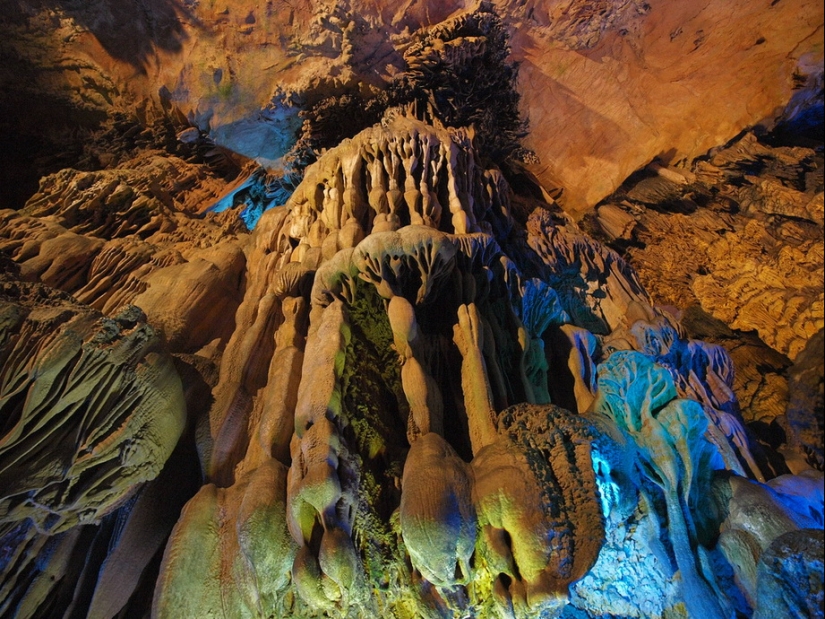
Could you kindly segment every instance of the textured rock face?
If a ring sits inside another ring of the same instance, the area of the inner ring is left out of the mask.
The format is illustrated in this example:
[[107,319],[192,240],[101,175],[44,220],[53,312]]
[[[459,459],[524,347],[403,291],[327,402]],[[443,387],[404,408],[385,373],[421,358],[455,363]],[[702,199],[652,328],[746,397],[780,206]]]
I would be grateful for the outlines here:
[[203,222],[191,216],[204,202],[213,200],[224,184],[204,167],[188,164],[176,158],[153,153],[132,160],[124,167],[89,173],[68,169],[44,179],[39,190],[21,211],[2,210],[3,229],[0,245],[19,264],[21,280],[41,282],[73,294],[80,301],[108,314],[125,304],[137,302],[176,352],[195,352],[217,337],[228,337],[231,326],[226,324],[225,315],[234,311],[239,300],[238,284],[246,260],[232,231],[243,229],[236,223],[221,224],[219,215],[210,216]]
[[[29,135],[40,135],[33,118],[52,118],[71,123],[137,104],[140,112],[172,104],[237,153],[274,161],[290,147],[281,136],[295,128],[294,113],[278,105],[279,93],[295,93],[310,100],[335,92],[384,87],[404,65],[403,56],[415,29],[437,25],[457,10],[470,8],[466,2],[416,3],[302,2],[278,9],[253,2],[214,3],[153,0],[139,8],[112,7],[105,1],[45,5],[25,0],[13,0],[7,8],[3,52],[6,118],[21,118]],[[522,110],[533,128],[525,145],[541,155],[533,170],[546,186],[564,190],[563,202],[570,212],[581,213],[613,190],[633,171],[660,155],[672,162],[698,155],[732,138],[743,128],[773,117],[790,97],[795,79],[806,81],[814,95],[821,80],[822,7],[813,0],[789,0],[767,6],[718,0],[701,5],[674,2],[579,2],[575,0],[518,3],[501,0],[493,4],[512,34],[513,59],[521,63]]]
[[[816,206],[822,199],[822,149],[772,145],[749,132],[735,142],[694,163],[690,169],[651,165],[598,207],[587,223],[638,268],[640,278],[656,303],[684,310],[682,325],[695,336],[725,346],[736,366],[731,385],[738,398],[744,419],[759,429],[761,441],[771,442],[770,433],[807,433],[806,443],[815,463],[818,374],[813,361],[804,361],[801,352],[807,346],[814,350],[813,340],[823,324],[823,226]],[[799,432],[789,429],[786,410],[790,416],[804,410]],[[796,386],[790,391],[788,370]],[[796,398],[807,403],[799,406],[792,402]],[[799,370],[790,370],[798,358]]]
[[[515,157],[536,165],[519,141],[503,24],[534,23],[514,37],[517,55],[534,35],[557,52],[591,58],[645,38],[670,19],[640,2],[502,6],[503,22],[486,6],[453,17],[425,33],[386,34],[448,17],[451,5],[376,8],[358,20],[337,9],[310,23],[300,4],[281,12],[253,8],[239,21],[236,5],[153,6],[152,46],[115,47],[121,13],[101,13],[80,46],[96,42],[138,71],[134,93],[165,74],[176,54],[198,63],[213,27],[232,32],[220,45],[248,49],[252,67],[275,31],[285,35],[305,55],[278,69],[287,81],[323,68],[329,83],[296,90],[330,95],[310,108],[288,172],[236,166],[193,126],[179,134],[179,147],[144,152],[115,131],[109,166],[92,172],[67,169],[47,177],[23,209],[0,211],[0,432],[0,615],[14,617],[583,617],[759,616],[818,608],[823,563],[804,548],[825,513],[820,451],[821,382],[811,341],[795,359],[787,415],[777,401],[754,405],[772,386],[768,371],[736,377],[735,359],[766,357],[779,373],[790,361],[758,340],[738,337],[719,317],[760,328],[788,355],[802,345],[821,319],[821,288],[804,278],[815,269],[822,224],[815,151],[770,148],[750,137],[716,151],[687,169],[655,164],[579,227]],[[750,310],[778,288],[778,276],[763,277],[747,299],[734,270],[689,271],[729,235],[752,241],[755,228],[786,233],[775,261],[753,269],[785,269],[783,306],[799,308],[792,321]],[[163,97],[180,103],[227,80],[241,116],[260,90],[230,58],[202,81],[189,69]],[[665,250],[648,241],[680,217],[699,224],[697,238],[675,241],[685,264],[669,264],[676,286],[652,277]],[[766,418],[789,433],[783,453],[754,441],[749,429]],[[262,145],[274,136],[241,122],[214,135]],[[300,117],[284,96],[263,115],[281,129]],[[381,66],[360,95],[331,96],[367,68]],[[45,14],[83,16],[85,8],[67,7],[11,15],[18,25]],[[207,95],[216,123],[237,119]],[[717,54],[696,34],[696,59]],[[736,201],[744,224],[718,206]],[[202,47],[188,38],[200,18]],[[614,250],[585,233],[585,228],[613,243]],[[738,391],[751,399],[743,418]],[[161,141],[155,124],[144,139]],[[794,250],[811,258],[801,269]],[[393,88],[378,92],[393,73]]]
[[13,525],[29,518],[40,532],[54,533],[97,520],[131,493],[137,485],[156,476],[171,453],[184,427],[185,409],[182,390],[170,358],[160,352],[158,340],[138,308],[128,306],[109,320],[54,293],[47,306],[40,301],[49,294],[36,286],[4,283],[3,298],[3,410],[4,427],[2,465],[3,498],[0,504],[4,534]]
[[647,287],[660,303],[685,308],[698,302],[704,311],[740,331],[756,331],[765,343],[793,360],[812,336],[822,327],[825,314],[820,280],[823,276],[822,213],[821,154],[812,149],[766,146],[750,133],[729,147],[694,165],[693,171],[650,167],[648,177],[614,195],[608,203],[597,208],[597,221],[608,236],[630,244],[626,254],[639,267]]
[[[825,547],[821,530],[806,529],[789,533],[776,539],[760,560],[758,571],[757,584],[760,594],[760,610],[756,617],[768,616],[775,613],[816,616],[825,612],[824,594],[821,582],[806,578],[806,574],[816,571]],[[799,582],[803,585],[790,595],[786,587],[782,583],[789,581]]]
[[789,372],[789,400],[786,416],[786,424],[790,442],[801,452],[805,454],[805,460],[820,471],[825,465],[824,445],[823,436],[825,432],[825,380],[823,376],[823,342],[825,331],[820,331],[816,336],[812,337]]
[[[10,282],[5,277],[0,285],[0,354],[3,366],[0,405],[2,432],[0,439],[0,537],[3,549],[1,613],[5,616],[48,616],[70,602],[73,587],[83,590],[85,578],[77,576],[83,555],[108,548],[110,563],[102,566],[99,576],[104,587],[87,589],[90,616],[104,616],[104,608],[117,613],[134,591],[146,563],[163,544],[182,502],[169,497],[169,477],[157,478],[176,445],[186,422],[186,405],[180,380],[170,357],[138,308],[129,305],[109,318],[44,285]],[[92,531],[113,512],[122,516],[117,533],[113,533],[110,518],[98,536]],[[185,477],[181,468],[178,488]]]
[[297,548],[287,529],[284,499],[286,487],[286,467],[276,460],[269,460],[258,468],[251,477],[229,489],[219,489],[210,484],[205,486],[189,501],[172,533],[172,540],[165,553],[153,613],[161,615],[213,617],[219,608],[243,609],[251,616],[283,616],[284,602],[282,596],[288,583],[290,570]]
[[[723,348],[686,339],[676,321],[653,308],[635,273],[621,257],[581,233],[554,205],[522,197],[515,200],[502,173],[484,166],[467,134],[398,111],[320,158],[284,208],[266,211],[252,235],[236,234],[224,223],[232,213],[205,219],[157,204],[148,214],[159,228],[128,234],[103,225],[104,238],[79,234],[86,218],[71,218],[79,207],[95,213],[105,201],[66,199],[68,188],[40,193],[22,213],[6,213],[6,253],[19,277],[50,282],[105,306],[91,290],[117,288],[144,271],[132,302],[144,303],[172,349],[183,353],[178,364],[188,392],[198,393],[198,382],[212,381],[211,410],[189,398],[206,484],[189,500],[176,522],[145,530],[149,540],[171,535],[157,567],[152,616],[359,616],[365,608],[379,615],[534,616],[572,612],[660,616],[681,607],[701,617],[762,609],[755,593],[759,556],[780,535],[817,524],[806,515],[822,509],[803,484],[819,484],[822,477],[793,478],[774,489],[746,478],[765,479],[737,412],[730,359]],[[112,572],[99,562],[108,552],[84,558],[96,578],[80,578],[72,571],[83,523],[141,513],[136,503],[120,507],[113,488],[132,486],[127,461],[110,470],[120,483],[96,500],[93,485],[80,497],[83,509],[58,504],[59,526],[9,498],[6,544],[32,567],[57,543],[49,568],[63,575],[68,591],[89,591],[90,611],[128,607],[148,609],[146,596],[117,595],[112,586],[138,592],[140,572]],[[35,568],[8,562],[4,578],[17,614],[41,616],[51,611],[41,588],[25,584]],[[230,337],[207,309],[217,302],[206,291],[230,285],[245,273]],[[636,568],[619,570],[627,588],[611,587],[608,563],[622,554],[640,558]],[[175,423],[145,478],[155,475],[181,431],[180,412]],[[177,261],[148,268],[160,248],[179,251]],[[71,278],[51,266],[55,260],[78,261]],[[122,553],[138,540],[142,520],[136,520]],[[732,481],[714,481],[716,468],[732,470]],[[157,424],[166,405],[155,403],[148,418]],[[49,240],[73,238],[61,252],[49,247]],[[218,360],[217,376],[210,379],[203,362]],[[43,472],[29,464],[14,482]],[[220,244],[197,250],[198,241],[220,238]],[[736,560],[735,585],[723,566]],[[95,435],[107,427],[105,419],[94,417]],[[97,276],[104,264],[120,278]],[[169,366],[163,380],[176,382],[178,374]],[[20,523],[32,517],[38,532]],[[568,402],[574,413],[549,403]],[[132,182],[142,197],[139,173]],[[140,443],[126,439],[131,454]]]

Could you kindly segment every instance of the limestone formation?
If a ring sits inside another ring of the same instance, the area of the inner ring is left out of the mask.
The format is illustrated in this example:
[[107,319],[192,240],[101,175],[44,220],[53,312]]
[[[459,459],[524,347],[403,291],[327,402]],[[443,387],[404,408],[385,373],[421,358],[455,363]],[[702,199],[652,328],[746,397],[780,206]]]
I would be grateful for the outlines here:
[[817,616],[825,611],[823,604],[822,577],[823,571],[822,562],[823,538],[821,529],[807,529],[786,534],[776,539],[762,558],[757,571],[758,609],[754,616],[759,618],[780,614],[796,614],[802,616]]
[[410,410],[408,425],[408,440],[412,444],[418,436],[430,433],[443,434],[443,404],[439,387],[430,373],[426,371],[418,359],[423,357],[418,340],[418,329],[413,306],[403,296],[393,296],[387,306],[388,317],[396,349],[401,360],[401,382]]
[[[763,7],[679,4],[648,5],[642,2],[458,3],[288,3],[282,6],[185,2],[147,8],[150,23],[127,7],[85,19],[103,5],[38,7],[19,0],[3,27],[16,37],[0,44],[0,57],[31,63],[35,91],[56,49],[94,91],[77,110],[117,109],[149,93],[158,101],[139,104],[132,122],[113,116],[73,155],[70,137],[62,157],[78,164],[46,175],[21,208],[0,210],[0,617],[430,618],[755,617],[821,613],[823,492],[821,422],[822,224],[821,149],[784,146],[760,129],[706,152],[788,101],[791,78],[800,86],[794,107],[815,85],[817,9],[800,0]],[[736,72],[734,97],[717,76],[721,57]],[[77,87],[57,71],[47,91],[72,96]],[[133,47],[118,48],[124,18],[134,22]],[[680,83],[696,100],[664,93],[662,84]],[[578,209],[614,192],[583,221]],[[707,91],[729,106],[707,106]]]
[[498,418],[499,439],[480,451],[473,461],[475,497],[481,533],[478,552],[493,575],[498,573],[494,585],[494,594],[505,607],[509,606],[518,614],[528,614],[563,607],[567,596],[567,585],[579,579],[592,567],[602,543],[602,517],[590,444],[601,437],[583,418],[552,406],[517,405],[504,410]]
[[186,505],[167,545],[161,569],[163,576],[156,589],[152,615],[157,617],[194,616],[215,616],[223,608],[231,608],[236,616],[265,616],[282,613],[285,605],[283,594],[289,582],[289,573],[297,548],[289,534],[284,499],[286,488],[286,467],[275,460],[269,460],[259,466],[251,476],[228,490],[206,484]]
[[[756,331],[765,343],[793,360],[823,323],[823,299],[819,282],[823,275],[822,222],[817,214],[791,205],[821,202],[821,190],[812,174],[818,168],[816,152],[808,148],[771,147],[762,143],[750,132],[729,147],[721,150],[707,161],[696,162],[693,171],[684,170],[694,181],[680,185],[659,176],[644,179],[627,191],[625,200],[599,208],[597,222],[611,238],[621,238],[604,210],[608,206],[640,224],[626,237],[631,243],[626,256],[637,266],[646,286],[658,303],[685,309],[698,302],[705,311],[736,330]],[[642,192],[644,184],[655,180],[660,193]],[[666,245],[659,242],[664,233],[669,236]],[[623,199],[621,190],[610,201]]]
[[230,229],[238,230],[237,225],[224,226],[214,221],[200,221],[184,213],[194,213],[201,201],[214,198],[220,187],[217,179],[197,166],[156,155],[140,155],[121,168],[93,173],[65,170],[44,179],[39,191],[21,212],[4,211],[2,246],[20,266],[21,277],[27,281],[41,282],[73,294],[81,301],[109,314],[125,304],[138,303],[175,352],[195,352],[216,339],[227,339],[231,333],[223,318],[239,304],[238,281],[244,265],[244,256]]
[[[667,513],[668,528],[677,566],[681,575],[684,599],[689,613],[694,615],[721,617],[725,615],[724,608],[711,592],[711,585],[701,573],[692,549],[697,540],[692,539],[703,526],[695,520],[704,517],[702,502],[708,491],[713,463],[721,459],[717,447],[706,438],[708,422],[702,407],[694,401],[677,399],[675,387],[663,369],[654,365],[645,357],[630,353],[614,352],[600,368],[597,400],[595,410],[610,417],[630,438],[639,449],[637,462],[642,474],[662,491]],[[646,376],[642,381],[636,382],[629,377]]]
[[613,252],[604,250],[587,237],[567,227],[554,225],[550,214],[547,210],[535,209],[527,223],[527,243],[543,261],[541,268],[545,279],[560,297],[562,307],[570,316],[573,322],[597,334],[607,334],[626,322],[624,318],[632,303],[640,303],[645,306],[651,305],[649,299],[636,274],[622,258]]
[[[789,437],[788,443],[796,448],[804,457],[806,464],[818,470],[823,470],[825,459],[823,455],[823,436],[825,432],[825,382],[823,378],[822,345],[825,331],[821,330],[811,339],[797,358],[797,362],[790,368],[789,391],[789,401],[785,418]],[[799,463],[797,466],[806,467]]]
[[[226,146],[248,157],[274,161],[287,149],[283,135],[301,124],[295,109],[277,106],[278,94],[298,100],[306,93],[310,103],[330,94],[357,93],[384,86],[405,69],[405,51],[420,39],[437,53],[419,55],[450,66],[451,55],[484,50],[484,32],[477,29],[469,36],[455,26],[468,22],[465,3],[452,1],[436,4],[393,1],[379,7],[360,0],[345,5],[331,0],[279,10],[265,10],[250,0],[237,4],[165,3],[146,15],[134,7],[102,12],[103,2],[46,8],[30,2],[16,2],[3,25],[3,63],[13,84],[3,99],[5,124],[40,142],[60,145],[61,129],[92,122],[108,111],[128,111],[136,103],[139,116],[150,119],[172,106]],[[532,127],[524,145],[539,155],[542,162],[531,167],[545,187],[562,187],[567,208],[580,214],[615,189],[628,175],[661,154],[670,154],[672,162],[696,157],[734,137],[743,129],[775,115],[799,87],[802,97],[816,95],[823,54],[816,44],[823,16],[817,3],[806,0],[783,1],[767,8],[744,2],[733,6],[719,0],[700,6],[671,1],[656,8],[638,0],[588,3],[564,0],[548,6],[499,0],[482,8],[495,7],[512,49],[512,61],[520,63],[518,84]],[[44,120],[55,128],[43,137]],[[436,35],[420,36],[435,25]],[[472,90],[452,88],[458,95]],[[456,44],[468,38],[475,45]],[[140,127],[129,138],[140,138]]]
[[432,432],[424,435],[412,445],[405,464],[400,509],[400,523],[402,535],[413,565],[429,582],[441,587],[467,584],[472,576],[471,559],[475,548],[478,525],[473,497],[472,474],[469,467],[441,437]]
[[[0,533],[6,553],[0,572],[3,616],[48,616],[57,612],[61,604],[74,609],[73,596],[84,595],[89,616],[106,616],[123,608],[140,583],[144,569],[164,544],[183,502],[169,486],[172,481],[178,494],[187,486],[187,466],[174,458],[179,467],[174,478],[161,472],[183,432],[187,410],[181,383],[170,356],[140,310],[133,306],[123,307],[110,318],[76,302],[66,295],[42,285],[2,280],[2,393],[0,401],[3,423],[0,452],[2,488],[0,503]],[[95,578],[85,576],[80,564],[96,552],[98,562],[100,588],[95,589]]]
[[99,520],[133,492],[139,484],[157,476],[183,430],[186,412],[179,378],[158,339],[138,308],[128,306],[109,319],[52,291],[30,284],[3,282],[3,392],[2,497],[0,501],[0,520],[3,533],[28,518],[41,533],[56,533]]
[[[822,188],[821,153],[811,148],[785,145],[750,132],[691,165],[666,168],[653,164],[607,200],[594,217],[595,231],[611,239],[611,243],[635,268],[654,301],[669,315],[678,315],[689,336],[725,347],[736,369],[722,383],[715,381],[717,393],[726,381],[736,394],[743,421],[760,442],[773,450],[792,434],[785,415],[791,404],[787,371],[823,322],[821,275],[822,225],[814,211],[805,211],[807,204],[816,204]],[[804,455],[788,453],[784,462],[775,460],[763,464],[778,473],[803,470],[809,466]],[[623,233],[616,228],[617,215],[630,220]],[[758,448],[752,456],[763,461],[767,458]]]
[[[419,304],[427,301],[431,291],[451,273],[455,248],[446,236],[427,226],[414,225],[405,227],[395,232],[382,232],[373,234],[357,245],[352,259],[362,278],[374,284],[382,297],[389,299],[393,296],[410,296],[409,300]],[[419,283],[418,288],[413,288],[414,283]]]

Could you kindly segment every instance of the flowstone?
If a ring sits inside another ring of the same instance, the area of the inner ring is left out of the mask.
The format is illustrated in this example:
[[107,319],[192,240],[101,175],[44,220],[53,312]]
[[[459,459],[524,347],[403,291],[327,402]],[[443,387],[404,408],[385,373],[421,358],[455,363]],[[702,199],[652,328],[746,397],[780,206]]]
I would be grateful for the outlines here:
[[[725,358],[685,339],[651,308],[628,265],[550,218],[547,206],[534,212],[527,226],[534,239],[525,245],[483,232],[446,231],[418,222],[388,230],[371,205],[385,202],[358,198],[359,180],[350,159],[364,156],[355,146],[368,139],[359,135],[339,150],[332,150],[307,171],[307,187],[327,186],[322,178],[353,179],[314,196],[300,187],[284,212],[266,212],[255,232],[247,292],[238,315],[259,308],[250,328],[241,326],[228,347],[217,393],[243,385],[251,400],[234,400],[231,411],[213,407],[216,437],[227,436],[220,423],[252,423],[252,436],[270,438],[236,460],[211,461],[215,481],[232,489],[261,466],[264,454],[290,454],[284,501],[287,527],[297,550],[288,572],[291,605],[280,612],[316,616],[356,616],[359,607],[397,616],[545,616],[573,606],[592,613],[601,603],[575,583],[610,581],[605,561],[633,552],[641,558],[640,568],[626,571],[611,608],[631,616],[661,616],[681,606],[721,616],[729,599],[716,600],[717,580],[704,569],[702,544],[712,544],[713,516],[701,512],[714,469],[747,461],[747,445],[716,425],[731,395]],[[276,363],[258,384],[289,384],[294,396],[294,434],[274,433],[270,414],[283,418],[284,410],[259,407],[247,381],[231,369],[303,345],[300,377]],[[571,278],[573,265],[587,276],[609,264],[611,274],[588,285]],[[396,128],[408,123],[410,135],[430,135],[398,112],[387,121]],[[417,199],[396,203],[395,215],[412,223]],[[519,263],[535,272],[571,272],[567,279],[527,277]],[[551,394],[590,414],[584,416],[547,404]],[[480,224],[500,213],[481,210],[464,213]],[[174,563],[165,564],[167,588],[176,586]],[[303,299],[309,299],[308,322],[296,318]],[[558,358],[572,380],[555,380]],[[594,325],[611,335],[598,340],[588,329]],[[271,327],[259,322],[264,306],[270,314]],[[611,303],[589,300],[602,290]],[[274,351],[263,342],[277,333]],[[314,279],[311,291],[299,282]],[[348,225],[359,233],[342,235]],[[682,587],[666,584],[675,577]]]

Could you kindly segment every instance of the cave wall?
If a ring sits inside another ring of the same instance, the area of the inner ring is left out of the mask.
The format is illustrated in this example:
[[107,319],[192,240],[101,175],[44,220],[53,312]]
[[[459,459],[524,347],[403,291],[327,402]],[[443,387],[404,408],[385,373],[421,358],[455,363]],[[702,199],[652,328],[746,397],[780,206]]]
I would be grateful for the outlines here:
[[[473,3],[341,2],[205,2],[178,0],[146,0],[126,5],[109,0],[89,2],[5,0],[0,77],[3,83],[4,134],[20,132],[36,141],[46,128],[59,130],[94,121],[113,110],[137,110],[142,117],[161,106],[176,106],[196,124],[209,130],[235,152],[277,160],[279,148],[260,144],[268,130],[270,143],[294,127],[274,103],[301,101],[347,88],[366,89],[384,84],[403,67],[401,57],[411,31],[436,24]],[[492,3],[510,31],[513,59],[521,63],[519,88],[530,131],[525,143],[540,159],[529,168],[547,188],[556,188],[567,211],[579,216],[612,191],[634,170],[658,157],[666,164],[691,159],[757,123],[771,125],[794,93],[801,98],[822,88],[822,4],[811,0],[685,3],[667,0],[579,3],[568,0],[520,3],[501,1]]]

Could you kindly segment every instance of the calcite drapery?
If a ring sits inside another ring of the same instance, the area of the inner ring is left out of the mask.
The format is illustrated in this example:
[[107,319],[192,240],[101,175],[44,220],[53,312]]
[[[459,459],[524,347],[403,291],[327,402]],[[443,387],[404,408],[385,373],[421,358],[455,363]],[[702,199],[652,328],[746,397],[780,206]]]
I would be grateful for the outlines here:
[[[0,569],[0,614],[20,616],[47,615],[75,607],[70,592],[79,581],[78,590],[89,584],[75,562],[85,554],[99,553],[101,541],[92,532],[100,525],[112,563],[100,567],[100,587],[86,590],[90,617],[121,609],[137,587],[143,569],[165,541],[182,503],[168,498],[168,477],[156,479],[174,450],[186,422],[186,405],[180,379],[161,341],[138,308],[128,305],[109,319],[65,294],[38,284],[12,282],[4,277],[0,282],[0,470],[0,543],[4,549]],[[114,531],[109,515],[117,510],[123,515]]]
[[[295,322],[296,335],[306,339],[300,383],[296,393],[290,469],[285,497],[289,529],[299,549],[292,565],[296,606],[312,613],[347,612],[356,601],[390,609],[402,603],[456,605],[464,595],[486,604],[483,589],[453,598],[451,590],[479,581],[498,590],[491,606],[528,612],[565,603],[567,584],[584,573],[596,558],[598,541],[586,552],[583,540],[599,527],[601,509],[585,440],[573,463],[549,464],[557,475],[591,479],[588,499],[565,500],[567,515],[548,520],[552,505],[543,498],[535,508],[512,513],[504,506],[542,496],[543,476],[530,467],[540,453],[496,430],[496,405],[529,390],[523,370],[524,341],[519,313],[530,317],[530,337],[541,338],[550,324],[532,298],[558,306],[552,291],[530,280],[522,290],[490,285],[504,255],[489,233],[446,233],[426,225],[409,223],[390,230],[359,192],[358,162],[372,152],[366,145],[372,134],[414,136],[432,144],[435,136],[456,148],[449,133],[396,112],[387,122],[320,158],[283,212],[266,212],[256,230],[246,297],[239,309],[258,307],[254,321],[238,318],[239,329],[228,344],[212,416],[215,440],[209,471],[220,484],[241,485],[267,451],[284,454],[285,434],[267,434],[274,443],[257,445],[237,460],[245,444],[222,443],[240,434],[244,418],[255,427],[272,427],[271,410],[234,396],[230,410],[221,413],[221,392],[232,393],[249,380],[232,368],[247,367],[267,349],[264,344],[287,318],[284,291],[266,306],[271,326],[263,326],[263,305],[273,286],[285,291],[284,280],[316,269],[308,323]],[[401,593],[391,589],[370,597],[367,584],[383,570],[398,571],[394,556],[409,551],[413,566],[448,598],[432,597],[427,588]],[[552,526],[567,526],[581,509],[592,515],[583,528],[567,530],[568,541],[555,548],[565,556],[546,571],[540,565],[550,550],[542,541]],[[503,213],[484,207],[482,184],[454,207],[489,229]],[[470,558],[477,553],[475,501],[492,527],[483,545],[490,567],[473,567]],[[505,460],[524,479],[524,488],[511,496],[497,467]],[[372,383],[368,373],[354,382],[350,373],[375,361],[385,387]],[[397,204],[398,224],[414,221],[417,198]],[[533,541],[519,541],[513,557],[495,540],[510,534],[516,540],[529,529]],[[287,368],[273,366],[259,384],[285,384]],[[474,468],[460,459],[477,454],[484,480],[475,497]],[[399,506],[398,546],[384,510]],[[437,174],[483,179],[484,173],[459,171],[446,166]],[[183,581],[170,574],[160,594],[166,600]],[[415,149],[400,150],[400,169],[417,157]],[[393,428],[406,428],[410,448],[388,433]],[[184,527],[172,537],[172,547],[184,552]],[[343,231],[355,221],[362,232],[346,241]],[[385,410],[361,407],[352,390]],[[386,465],[398,466],[395,479],[378,477]],[[159,617],[171,611],[168,604],[157,602]],[[430,479],[437,470],[444,474],[443,485]],[[391,360],[391,367],[382,367],[378,356]],[[474,160],[453,156],[462,166]],[[391,186],[377,188],[391,198]],[[323,193],[307,194],[321,183]],[[461,524],[453,531],[453,513]],[[437,197],[438,183],[428,189]],[[302,295],[297,286],[288,294]],[[567,315],[558,307],[559,321]],[[512,277],[520,277],[511,263]]]
[[139,156],[131,166],[87,173],[68,169],[45,178],[40,189],[20,212],[2,210],[3,231],[0,235],[0,248],[20,264],[20,277],[25,281],[38,281],[73,294],[80,301],[107,314],[136,301],[157,330],[162,332],[174,352],[197,352],[218,338],[227,339],[232,330],[223,317],[234,311],[240,301],[239,286],[246,259],[236,241],[237,222],[221,223],[220,216],[192,217],[200,201],[215,196],[219,182],[214,175],[174,157],[162,157],[156,154]]
[[269,616],[282,613],[285,605],[282,596],[290,580],[290,571],[298,547],[289,535],[285,501],[287,468],[276,460],[270,459],[260,464],[247,478],[227,490],[210,484],[203,486],[185,507],[172,534],[172,541],[166,549],[155,596],[153,615],[164,616],[169,612],[176,616],[210,617],[228,614],[239,617]]
[[477,530],[476,511],[472,494],[472,472],[445,440],[435,433],[427,433],[414,442],[406,459],[402,486],[403,490],[399,509],[400,525],[405,546],[413,564],[427,580],[438,586],[449,587],[456,584],[467,585],[471,576],[471,557],[475,549]]
[[29,518],[41,533],[62,532],[79,524],[97,521],[144,481],[155,478],[175,446],[185,423],[185,408],[180,381],[169,356],[163,353],[158,339],[137,307],[127,307],[112,318],[106,318],[58,294],[46,292],[37,285],[3,283],[1,348],[3,365],[0,405],[3,421],[3,434],[0,446],[0,533],[6,534],[14,524]]

